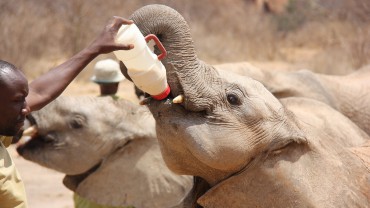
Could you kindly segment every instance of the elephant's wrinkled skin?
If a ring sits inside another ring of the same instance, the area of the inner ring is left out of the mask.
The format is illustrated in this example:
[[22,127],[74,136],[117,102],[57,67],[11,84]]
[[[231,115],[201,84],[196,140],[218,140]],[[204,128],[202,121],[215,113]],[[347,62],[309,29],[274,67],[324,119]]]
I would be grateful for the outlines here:
[[370,65],[352,73],[351,74],[339,76],[335,75],[327,75],[315,73],[308,70],[301,70],[292,72],[288,71],[280,71],[262,70],[246,62],[244,63],[235,63],[216,65],[217,70],[224,70],[233,72],[244,76],[248,76],[259,81],[277,98],[296,97],[302,97],[311,98],[326,103],[349,118],[361,128],[370,135]]
[[[370,75],[370,65],[366,66],[359,70],[347,75],[328,75],[315,73],[309,70],[289,71],[283,71],[265,70],[258,68],[247,62],[240,62],[238,63],[228,63],[215,65],[215,69],[250,77],[260,82],[278,99],[290,97],[302,97],[314,99],[326,103],[349,118],[369,135],[370,135]],[[139,95],[137,90],[138,98]]]
[[353,153],[352,148],[369,148],[364,144],[369,140],[369,136],[346,117],[322,102],[304,98],[289,98],[278,100],[259,82],[248,77],[224,73],[201,61],[197,58],[188,26],[180,14],[170,8],[160,5],[150,5],[137,10],[131,17],[145,35],[152,33],[159,37],[168,53],[167,58],[162,61],[166,68],[172,96],[183,94],[186,100],[181,104],[173,104],[170,99],[162,101],[152,100],[147,104],[156,121],[156,130],[163,157],[170,169],[180,174],[194,175],[196,184],[187,202],[187,207],[221,208],[267,207],[370,207],[370,172],[363,160]]
[[186,194],[191,187],[192,179],[188,176],[180,176],[171,172],[166,166],[161,155],[155,132],[155,123],[153,118],[146,108],[121,99],[116,101],[110,97],[94,97],[83,96],[79,97],[61,97],[51,103],[41,110],[31,114],[37,126],[38,134],[26,143],[19,146],[17,150],[25,159],[35,162],[45,167],[67,174],[63,181],[66,186],[85,198],[99,204],[113,206],[133,206],[138,208],[169,207],[176,205]]

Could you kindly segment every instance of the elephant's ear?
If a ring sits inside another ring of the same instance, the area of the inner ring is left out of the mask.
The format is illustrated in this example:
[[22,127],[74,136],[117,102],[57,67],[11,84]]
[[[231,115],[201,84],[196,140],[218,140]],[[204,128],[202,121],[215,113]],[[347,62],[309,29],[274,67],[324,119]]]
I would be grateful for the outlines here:
[[295,137],[290,137],[279,140],[275,140],[270,144],[268,148],[267,155],[274,154],[278,154],[284,149],[290,146],[295,145],[306,145],[308,144],[307,139],[303,136],[293,136]]
[[358,147],[354,147],[350,148],[350,151],[358,157],[359,157],[368,170],[370,170],[370,141],[367,141],[366,143]]
[[274,132],[275,137],[272,139],[265,152],[267,156],[271,154],[278,154],[282,150],[287,147],[295,144],[302,145],[307,145],[308,141],[304,132],[300,129],[298,125],[293,118],[291,119],[286,119],[280,127],[276,132]]
[[204,180],[201,177],[195,176],[193,178],[193,186],[192,188],[183,200],[181,204],[175,207],[171,207],[174,208],[181,208],[185,207],[194,208],[201,208],[201,206],[197,204],[197,200],[212,187]]

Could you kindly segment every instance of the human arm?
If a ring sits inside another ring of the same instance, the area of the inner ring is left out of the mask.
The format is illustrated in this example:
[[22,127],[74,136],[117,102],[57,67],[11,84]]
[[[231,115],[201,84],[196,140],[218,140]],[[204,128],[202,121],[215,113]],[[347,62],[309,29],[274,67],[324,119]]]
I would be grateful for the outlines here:
[[26,100],[31,111],[39,110],[53,100],[58,97],[73,80],[91,61],[99,55],[109,53],[115,50],[128,50],[133,48],[133,45],[115,43],[115,37],[119,29],[122,24],[132,24],[132,20],[127,20],[120,17],[113,17],[112,19],[96,39],[85,48],[64,63],[54,68],[37,78],[29,84],[29,93]]

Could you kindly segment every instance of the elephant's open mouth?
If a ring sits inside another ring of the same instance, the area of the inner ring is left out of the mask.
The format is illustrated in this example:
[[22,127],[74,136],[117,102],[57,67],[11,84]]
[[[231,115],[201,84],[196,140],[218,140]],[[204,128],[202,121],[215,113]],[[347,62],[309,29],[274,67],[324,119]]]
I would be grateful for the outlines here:
[[44,142],[51,141],[48,137],[40,135],[38,132],[37,125],[35,118],[31,115],[28,115],[25,121],[24,128],[24,129],[20,135],[20,137],[16,144],[16,149],[19,154],[22,155],[24,150],[26,146],[29,148],[33,146],[37,147],[37,144],[32,144],[35,143],[39,143]]
[[[170,94],[166,99],[162,100],[165,104],[172,104],[170,103],[176,104],[180,104],[184,103],[185,99],[184,100],[184,95],[180,94],[173,98]],[[140,101],[140,105],[149,105],[153,99],[152,97],[148,96],[147,96],[142,100]]]
[[148,107],[152,114],[156,119],[159,119],[163,116],[161,115],[165,115],[169,116],[166,114],[172,111],[177,111],[181,109],[181,111],[182,111],[186,110],[183,104],[184,98],[182,95],[174,98],[169,97],[163,100],[159,101],[156,100],[150,97],[146,98],[145,99],[141,101],[141,105],[145,105]]

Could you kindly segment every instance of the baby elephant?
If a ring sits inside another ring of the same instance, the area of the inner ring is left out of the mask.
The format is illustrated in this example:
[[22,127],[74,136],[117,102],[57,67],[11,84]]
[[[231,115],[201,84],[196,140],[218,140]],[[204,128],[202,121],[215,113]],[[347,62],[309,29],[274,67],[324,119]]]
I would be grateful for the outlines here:
[[28,141],[19,141],[17,149],[18,153],[26,159],[66,174],[63,183],[80,198],[100,205],[143,208],[164,207],[171,207],[178,204],[192,186],[192,178],[188,176],[180,176],[173,173],[166,167],[161,155],[155,132],[155,122],[149,111],[144,107],[137,105],[125,100],[115,100],[110,97],[60,97],[41,110],[33,113],[28,120],[36,126],[36,131]]

